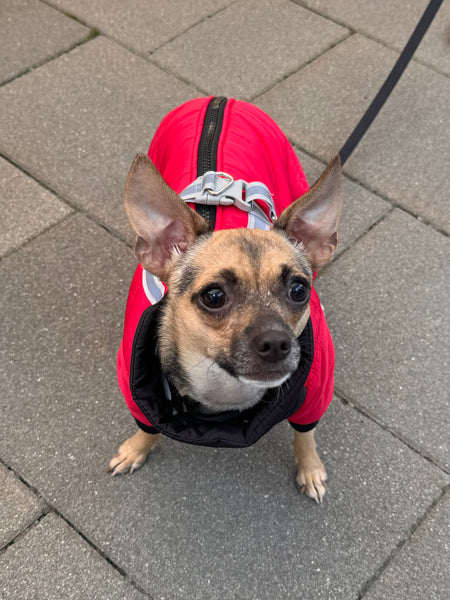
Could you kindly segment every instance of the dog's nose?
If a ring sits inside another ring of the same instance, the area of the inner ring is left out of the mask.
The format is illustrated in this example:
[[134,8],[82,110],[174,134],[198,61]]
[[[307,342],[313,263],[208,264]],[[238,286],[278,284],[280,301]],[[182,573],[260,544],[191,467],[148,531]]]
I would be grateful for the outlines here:
[[264,360],[271,363],[279,362],[287,357],[291,350],[291,338],[286,332],[278,330],[267,330],[254,336],[252,340],[252,345],[258,356]]

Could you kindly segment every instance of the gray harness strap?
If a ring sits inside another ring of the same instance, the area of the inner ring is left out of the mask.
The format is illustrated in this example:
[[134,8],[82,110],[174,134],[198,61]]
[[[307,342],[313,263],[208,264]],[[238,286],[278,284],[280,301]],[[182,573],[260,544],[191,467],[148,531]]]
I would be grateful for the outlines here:
[[[260,182],[254,182],[248,183],[242,180],[234,180],[231,175],[221,172],[209,171],[199,177],[181,192],[180,196],[183,201],[209,205],[235,206],[248,214],[248,228],[256,228],[264,230],[269,230],[273,221],[277,219],[273,199],[266,185]],[[263,209],[257,204],[256,200],[264,202],[269,209],[270,220]]]

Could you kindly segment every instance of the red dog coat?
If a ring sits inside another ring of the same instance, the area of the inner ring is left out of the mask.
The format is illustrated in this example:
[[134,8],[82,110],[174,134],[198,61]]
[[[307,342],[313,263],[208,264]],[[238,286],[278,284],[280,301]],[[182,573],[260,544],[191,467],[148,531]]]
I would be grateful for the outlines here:
[[[258,108],[245,102],[231,99],[226,102],[217,150],[217,165],[216,170],[230,174],[235,180],[260,181],[268,187],[273,198],[277,215],[309,189],[304,172],[288,140],[273,120]],[[212,98],[202,98],[190,101],[170,112],[162,121],[151,143],[148,154],[169,186],[179,194],[197,178],[197,154],[207,108]],[[317,294],[313,287],[310,302],[314,352],[305,385],[306,393],[300,407],[287,418],[294,428],[305,431],[313,427],[325,412],[332,398],[333,388],[334,356],[333,344]],[[139,265],[132,280],[126,308],[124,332],[117,359],[118,382],[129,409],[141,428],[147,431],[156,432],[149,419],[136,402],[130,389],[130,366],[136,332],[144,312],[164,295],[167,286],[146,272]],[[235,206],[216,206],[215,229],[225,229],[249,226],[249,215]],[[267,214],[267,208],[262,202],[261,206]]]

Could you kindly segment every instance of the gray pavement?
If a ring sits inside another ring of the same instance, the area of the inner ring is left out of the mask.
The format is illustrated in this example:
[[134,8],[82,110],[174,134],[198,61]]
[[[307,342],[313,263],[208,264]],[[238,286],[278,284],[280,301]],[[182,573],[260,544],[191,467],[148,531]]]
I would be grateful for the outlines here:
[[142,469],[130,476],[112,478],[106,471],[110,457],[135,427],[115,382],[115,362],[129,282],[135,267],[131,232],[121,203],[125,178],[135,152],[145,152],[161,118],[174,106],[203,94],[223,94],[253,101],[276,119],[294,145],[311,182],[339,148],[378,89],[428,0],[411,0],[405,15],[399,2],[292,0],[135,0],[1,0],[0,7],[0,257],[2,309],[0,456],[0,598],[204,600],[332,599],[341,600],[445,600],[450,586],[449,484],[450,262],[450,89],[449,2],[445,3],[401,82],[345,168],[345,197],[339,254],[316,280],[336,346],[336,397],[317,430],[319,448],[329,475],[328,492],[320,507],[295,490],[291,429],[282,423],[251,448],[243,450],[196,448],[164,440]]

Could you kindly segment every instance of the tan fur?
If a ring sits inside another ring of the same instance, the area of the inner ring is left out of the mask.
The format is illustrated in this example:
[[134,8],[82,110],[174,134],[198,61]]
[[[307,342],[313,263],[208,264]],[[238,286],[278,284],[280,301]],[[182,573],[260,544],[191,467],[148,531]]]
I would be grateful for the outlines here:
[[[204,348],[206,355],[210,357],[215,348],[229,348],[232,336],[237,330],[246,328],[258,311],[275,313],[290,326],[294,332],[298,329],[297,325],[303,315],[288,310],[286,304],[276,295],[280,272],[280,265],[286,264],[292,267],[297,274],[311,281],[311,274],[304,271],[298,260],[293,246],[278,234],[252,230],[241,229],[215,232],[206,246],[192,256],[189,264],[199,268],[200,274],[193,285],[181,296],[170,296],[166,311],[163,329],[171,334],[162,342],[168,345],[174,344],[187,352]],[[246,302],[235,306],[225,321],[220,321],[200,310],[191,300],[191,296],[212,281],[220,282],[220,259],[225,256],[227,269],[235,271],[238,275],[238,284],[245,292]],[[253,263],[236,242],[238,238],[248,238],[259,247],[261,252],[260,269],[255,272]],[[175,267],[173,275],[168,280],[168,289],[173,289],[179,273]]]

